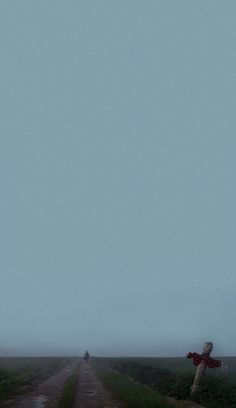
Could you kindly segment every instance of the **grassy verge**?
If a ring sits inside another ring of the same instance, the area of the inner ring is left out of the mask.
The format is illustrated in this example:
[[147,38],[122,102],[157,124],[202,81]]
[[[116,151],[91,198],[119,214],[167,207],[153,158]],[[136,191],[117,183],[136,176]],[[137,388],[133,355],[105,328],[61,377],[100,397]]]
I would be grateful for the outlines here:
[[130,379],[126,376],[118,373],[110,373],[97,368],[96,371],[98,376],[106,387],[110,390],[113,397],[118,401],[122,402],[126,408],[142,408],[146,407],[151,408],[173,408],[173,405],[167,402],[166,399],[157,392],[150,387],[146,385],[136,383]]
[[59,400],[58,404],[58,408],[73,408],[75,402],[76,396],[77,387],[78,379],[78,374],[76,371],[76,373],[71,376],[70,376],[63,389],[62,394]]

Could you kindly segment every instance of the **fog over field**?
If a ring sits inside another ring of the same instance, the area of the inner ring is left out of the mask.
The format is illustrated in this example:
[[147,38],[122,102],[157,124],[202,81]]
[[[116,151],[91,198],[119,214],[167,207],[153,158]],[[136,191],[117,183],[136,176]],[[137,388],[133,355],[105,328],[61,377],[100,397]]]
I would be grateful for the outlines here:
[[200,352],[203,341],[214,341],[214,355],[236,355],[235,335],[236,243],[235,179],[236,173],[235,105],[236,79],[235,29],[236,1],[142,0],[61,1],[2,0],[0,6],[1,89],[0,152],[1,179],[0,224],[0,355],[78,355],[88,349],[93,355],[144,356],[180,356],[191,350]]

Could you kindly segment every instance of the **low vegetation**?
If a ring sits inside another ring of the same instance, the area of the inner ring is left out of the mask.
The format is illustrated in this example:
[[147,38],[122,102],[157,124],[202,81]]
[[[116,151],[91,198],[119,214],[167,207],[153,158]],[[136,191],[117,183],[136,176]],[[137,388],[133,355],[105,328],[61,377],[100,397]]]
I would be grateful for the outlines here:
[[58,406],[58,408],[73,408],[75,403],[77,388],[78,378],[77,369],[76,372],[71,376],[69,378],[63,389],[62,394],[59,401]]
[[1,370],[0,373],[0,400],[6,399],[10,394],[11,396],[14,392],[15,393],[24,387],[29,386],[32,380],[32,378],[30,374],[26,373],[21,374],[15,373],[15,374],[5,371]]
[[[155,365],[142,363],[133,359],[129,360],[117,359],[102,359],[96,363],[103,367],[107,366],[111,369],[121,374],[127,378],[131,378],[140,384],[147,385],[162,394],[179,399],[190,399],[190,387],[193,382],[194,376],[193,374],[186,372],[180,372],[172,370],[166,368],[164,369]],[[227,379],[210,376],[206,376],[199,389],[199,391],[192,399],[201,404],[209,408],[236,408],[236,385],[231,382]]]
[[6,399],[15,394],[23,393],[29,390],[33,386],[47,378],[51,376],[55,372],[63,368],[73,360],[72,358],[66,358],[56,357],[54,358],[0,358],[0,401]]

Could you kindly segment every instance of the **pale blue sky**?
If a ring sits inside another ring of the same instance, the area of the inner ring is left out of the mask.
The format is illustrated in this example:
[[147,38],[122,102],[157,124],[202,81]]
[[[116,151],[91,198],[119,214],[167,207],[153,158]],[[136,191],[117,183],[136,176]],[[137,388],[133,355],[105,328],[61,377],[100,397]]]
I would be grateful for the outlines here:
[[94,354],[161,355],[181,355],[192,349],[199,349],[203,341],[214,340],[216,354],[236,354],[235,292],[236,286],[236,213],[235,209],[236,143],[235,97],[236,93],[236,1],[198,0],[147,0],[90,0],[39,0],[2,0],[0,4],[0,49],[1,63],[0,86],[1,103],[0,116],[1,195],[0,262],[0,353],[43,354],[72,354],[82,352],[87,348]]

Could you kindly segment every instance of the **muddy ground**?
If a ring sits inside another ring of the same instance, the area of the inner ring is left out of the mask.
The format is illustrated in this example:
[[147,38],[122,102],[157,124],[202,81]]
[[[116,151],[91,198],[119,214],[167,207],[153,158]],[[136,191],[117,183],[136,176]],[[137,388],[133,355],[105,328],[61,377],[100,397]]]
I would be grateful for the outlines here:
[[48,379],[40,384],[31,392],[26,395],[22,396],[18,396],[1,404],[0,406],[4,408],[55,408],[60,397],[63,388],[68,378],[73,372],[75,368],[75,363],[73,363],[53,375]]

